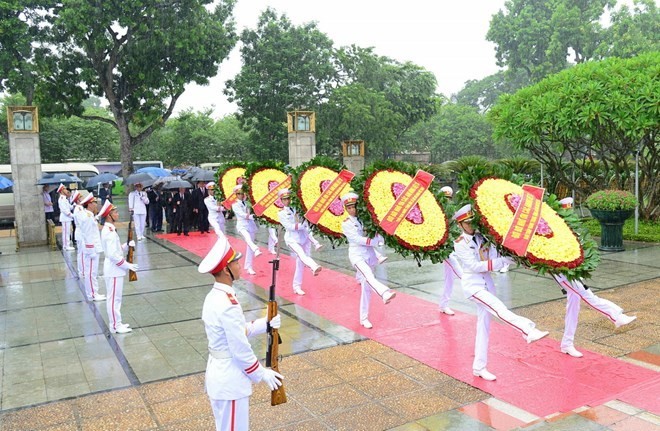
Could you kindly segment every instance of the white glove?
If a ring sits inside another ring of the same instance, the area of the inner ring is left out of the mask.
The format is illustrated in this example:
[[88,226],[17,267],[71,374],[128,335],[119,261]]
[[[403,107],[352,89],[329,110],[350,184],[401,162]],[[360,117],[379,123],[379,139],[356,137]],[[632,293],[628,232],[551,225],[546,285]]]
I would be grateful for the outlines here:
[[277,314],[271,319],[269,323],[272,329],[279,329],[281,325],[281,318],[279,314]]
[[137,264],[127,263],[127,266],[128,270],[132,271],[137,272],[139,267],[138,266]]
[[283,377],[281,374],[269,368],[265,368],[263,377],[262,381],[266,383],[272,391],[275,390],[281,386]]
[[505,264],[510,266],[512,265],[516,265],[515,259],[514,261],[513,258],[506,256],[504,258]]
[[131,247],[135,247],[136,245],[134,240],[132,240],[128,242],[128,246]]

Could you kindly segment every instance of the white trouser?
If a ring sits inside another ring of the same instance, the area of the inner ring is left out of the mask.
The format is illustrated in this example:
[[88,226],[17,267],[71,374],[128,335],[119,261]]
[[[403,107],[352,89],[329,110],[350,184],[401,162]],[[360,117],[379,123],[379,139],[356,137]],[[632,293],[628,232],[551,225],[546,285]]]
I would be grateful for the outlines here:
[[97,278],[98,272],[99,256],[96,252],[92,254],[84,254],[83,258],[84,264],[84,271],[85,275],[84,279],[85,291],[87,299],[91,300],[99,294],[98,289],[98,283]]
[[462,271],[460,265],[454,256],[452,255],[443,261],[444,277],[445,275],[444,284],[444,289],[439,302],[439,307],[444,308],[448,306],[453,290],[453,286],[456,279],[461,279],[462,275]]
[[287,246],[296,254],[296,264],[293,282],[293,289],[302,288],[303,274],[305,266],[308,266],[312,271],[316,270],[319,266],[309,255],[311,251],[311,245],[310,241],[306,241],[302,244],[293,241],[289,242],[286,242]]
[[137,239],[144,237],[144,233],[146,221],[146,214],[134,214],[133,217],[135,226],[134,226]]
[[373,272],[373,268],[364,260],[353,264],[357,271],[356,276],[361,285],[360,312],[360,321],[367,319],[369,310],[370,303],[371,289],[372,289],[382,298],[386,291],[390,290],[388,286],[377,280]]
[[77,252],[77,258],[76,256],[77,262],[78,272],[79,278],[84,278],[85,274],[84,256],[83,253],[84,243],[80,240],[76,240]]
[[580,300],[584,300],[589,306],[601,313],[614,323],[623,311],[622,308],[610,301],[596,296],[590,289],[586,289],[580,281],[569,281],[564,277],[558,275],[555,279],[566,292],[567,296],[567,301],[565,321],[565,328],[561,343],[561,348],[564,349],[573,346],[575,333],[577,329],[580,307]]
[[494,295],[494,293],[488,290],[481,290],[472,295],[469,299],[476,303],[477,307],[477,324],[475,346],[475,356],[473,366],[473,370],[480,370],[486,367],[487,363],[489,331],[490,323],[490,314],[494,315],[511,327],[520,331],[523,335],[527,335],[535,326],[534,322],[528,319],[511,312],[502,301]]
[[254,253],[258,248],[254,241],[256,237],[256,232],[250,232],[246,229],[241,229],[239,232],[243,237],[247,244],[245,256],[244,268],[249,269],[253,268],[252,264],[253,264]]
[[245,397],[237,400],[218,400],[210,399],[211,406],[213,411],[217,431],[248,431],[249,427],[249,397]]
[[118,277],[104,277],[106,285],[107,298],[106,299],[106,305],[108,317],[108,323],[110,330],[114,332],[122,324],[121,311],[121,305],[123,293],[124,276]]
[[312,245],[313,245],[316,247],[320,244],[318,240],[314,237],[311,231],[310,231],[308,235],[308,239],[311,241]]
[[72,222],[70,221],[62,221],[61,223],[62,241],[62,247],[63,249],[72,247],[71,246],[71,238]]
[[208,220],[216,235],[220,238],[225,236],[225,221],[224,217],[221,213],[216,217],[208,217]]
[[269,227],[268,230],[268,248],[269,252],[273,253],[273,255],[276,251],[276,246],[278,242],[277,230],[275,228]]

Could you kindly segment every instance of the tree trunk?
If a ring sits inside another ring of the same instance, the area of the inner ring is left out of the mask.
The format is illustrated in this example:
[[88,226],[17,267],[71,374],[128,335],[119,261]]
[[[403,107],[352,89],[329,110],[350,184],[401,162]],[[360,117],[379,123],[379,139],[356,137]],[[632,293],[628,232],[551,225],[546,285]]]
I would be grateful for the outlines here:
[[[133,165],[132,154],[133,138],[130,134],[129,128],[125,118],[115,116],[120,139],[120,157],[122,169],[122,176],[125,180],[133,171]],[[126,193],[130,192],[130,188],[126,187],[124,188]]]

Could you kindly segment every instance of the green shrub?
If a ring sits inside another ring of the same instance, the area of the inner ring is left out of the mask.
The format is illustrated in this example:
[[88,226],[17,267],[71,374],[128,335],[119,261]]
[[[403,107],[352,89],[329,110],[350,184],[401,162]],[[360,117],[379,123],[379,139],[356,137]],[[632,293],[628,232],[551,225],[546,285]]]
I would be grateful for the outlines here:
[[628,210],[634,210],[637,204],[637,201],[634,195],[630,192],[619,190],[604,190],[593,193],[586,200],[586,206],[590,209],[605,211]]

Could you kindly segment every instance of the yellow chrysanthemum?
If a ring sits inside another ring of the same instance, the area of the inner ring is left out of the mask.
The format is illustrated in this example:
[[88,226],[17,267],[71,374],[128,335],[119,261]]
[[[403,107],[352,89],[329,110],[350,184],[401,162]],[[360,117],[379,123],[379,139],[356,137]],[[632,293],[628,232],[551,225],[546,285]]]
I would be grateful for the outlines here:
[[238,184],[238,179],[243,177],[245,173],[245,168],[238,167],[228,169],[221,177],[220,180],[220,185],[223,193],[225,197],[229,197],[233,192],[234,187]]
[[[419,209],[421,212],[419,220],[404,219],[396,230],[395,235],[401,244],[412,249],[421,248],[429,250],[440,246],[445,240],[448,233],[446,217],[443,210],[432,193],[427,190],[422,195],[418,202]],[[397,183],[407,186],[414,178],[400,171],[384,170],[374,174],[364,192],[369,205],[379,224],[396,201],[393,191],[393,186]]]
[[[287,178],[287,174],[280,170],[271,168],[266,168],[255,171],[249,180],[249,188],[253,204],[258,203],[271,190]],[[262,215],[265,218],[272,224],[279,224],[279,217],[278,213],[282,208],[279,199],[276,203],[268,207]]]
[[[321,166],[314,166],[304,171],[299,178],[299,193],[302,207],[306,212],[314,204],[323,192],[322,187],[324,183],[329,183],[337,177],[338,173],[331,169]],[[342,222],[347,215],[340,201],[336,200],[330,206],[321,217],[317,225],[322,231],[331,235],[338,236],[342,236]],[[351,189],[350,184],[346,184],[339,193],[339,197],[346,193]]]
[[[583,252],[580,243],[571,229],[557,213],[545,203],[542,203],[541,216],[552,231],[552,235],[547,236],[535,234],[530,242],[526,255],[533,261],[541,260],[554,266],[572,266],[582,258]],[[523,188],[504,179],[487,178],[474,189],[475,203],[484,223],[500,243],[506,235],[514,218],[514,211],[507,203],[507,196],[511,194],[523,196]]]

